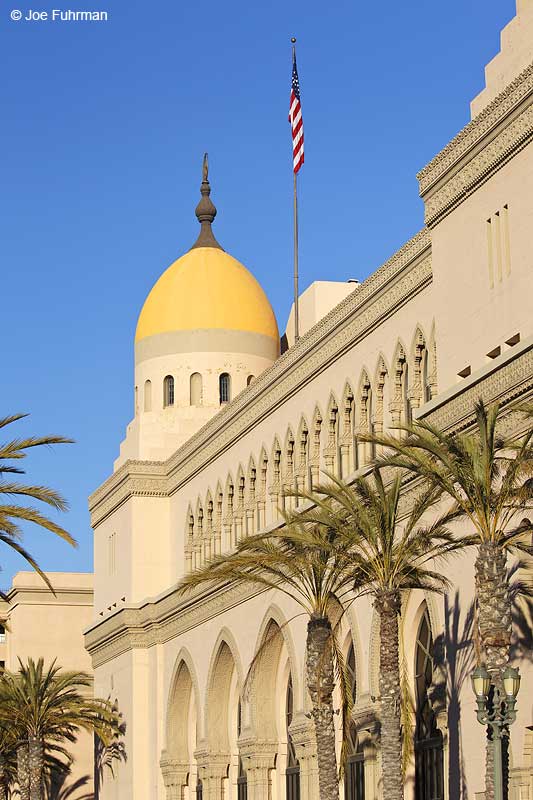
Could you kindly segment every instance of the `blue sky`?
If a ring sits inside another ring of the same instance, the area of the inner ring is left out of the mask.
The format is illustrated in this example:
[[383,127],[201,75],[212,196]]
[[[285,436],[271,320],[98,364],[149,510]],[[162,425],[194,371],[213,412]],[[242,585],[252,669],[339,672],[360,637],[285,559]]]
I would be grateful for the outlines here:
[[[469,120],[469,101],[484,87],[484,66],[499,50],[499,31],[514,14],[514,0],[448,0],[447,4],[415,0],[408,3],[312,2],[291,5],[282,0],[261,4],[236,0],[199,2],[91,0],[89,8],[107,10],[110,20],[99,23],[10,21],[11,8],[52,11],[46,0],[7,0],[0,11],[3,68],[1,145],[2,159],[1,230],[2,286],[2,415],[25,410],[32,416],[18,427],[18,433],[59,433],[73,437],[77,444],[34,453],[27,463],[30,479],[60,488],[72,506],[62,521],[80,542],[77,551],[44,533],[27,530],[25,543],[46,570],[91,570],[92,540],[86,498],[110,473],[133,406],[133,337],[137,316],[148,291],[161,272],[193,243],[198,232],[195,217],[203,151],[209,150],[213,198],[219,210],[215,231],[220,243],[254,272],[271,299],[282,329],[288,314],[292,291],[291,144],[287,117],[290,82],[290,35],[298,36],[298,57],[306,142],[306,163],[300,174],[300,261],[302,289],[315,279],[365,278],[424,224],[415,175]],[[4,548],[0,553],[0,586],[6,587],[23,562]]]

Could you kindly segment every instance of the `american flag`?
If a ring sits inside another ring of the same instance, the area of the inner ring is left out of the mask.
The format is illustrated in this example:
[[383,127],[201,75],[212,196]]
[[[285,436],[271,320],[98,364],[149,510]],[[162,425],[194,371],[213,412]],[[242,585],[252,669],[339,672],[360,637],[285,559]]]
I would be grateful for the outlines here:
[[304,137],[302,112],[300,98],[300,92],[299,81],[296,62],[296,56],[294,52],[293,57],[293,62],[291,88],[290,99],[289,122],[291,123],[293,147],[293,170],[296,175],[304,162]]

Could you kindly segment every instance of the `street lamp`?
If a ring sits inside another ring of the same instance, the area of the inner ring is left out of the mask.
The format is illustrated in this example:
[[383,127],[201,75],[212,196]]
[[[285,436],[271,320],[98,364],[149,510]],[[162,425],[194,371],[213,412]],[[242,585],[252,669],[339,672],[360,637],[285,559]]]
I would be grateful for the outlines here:
[[473,672],[471,678],[477,705],[477,719],[484,726],[488,725],[492,728],[494,756],[494,800],[503,800],[502,738],[506,733],[506,728],[516,720],[516,699],[520,686],[520,676],[518,670],[508,665],[500,676],[499,686],[503,686],[503,691],[492,682],[491,676],[484,665],[480,665]]

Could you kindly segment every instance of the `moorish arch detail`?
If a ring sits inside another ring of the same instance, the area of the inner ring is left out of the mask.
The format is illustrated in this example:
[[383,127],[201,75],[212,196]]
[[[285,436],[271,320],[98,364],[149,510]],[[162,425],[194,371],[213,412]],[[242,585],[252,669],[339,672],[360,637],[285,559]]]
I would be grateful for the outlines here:
[[196,770],[194,755],[199,730],[200,714],[200,694],[192,660],[188,652],[182,649],[178,655],[174,672],[171,680],[167,706],[165,731],[166,735],[166,746],[161,755],[160,765],[166,792],[167,800],[181,800],[185,787],[190,785],[191,777]]
[[351,384],[347,382],[344,389],[343,396],[341,416],[340,454],[341,456],[341,474],[344,478],[353,472],[356,467],[355,440],[355,406],[354,393]]
[[324,461],[326,471],[333,474],[338,474],[338,457],[339,435],[339,407],[335,395],[331,394],[329,399],[326,423],[326,445],[324,449]]

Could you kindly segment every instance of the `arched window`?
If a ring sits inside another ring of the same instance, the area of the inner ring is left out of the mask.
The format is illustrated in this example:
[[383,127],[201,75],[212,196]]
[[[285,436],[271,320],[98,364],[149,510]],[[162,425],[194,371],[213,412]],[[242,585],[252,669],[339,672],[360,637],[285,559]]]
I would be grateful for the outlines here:
[[255,378],[255,376],[251,374],[247,376],[247,384],[245,385],[249,386],[252,383]]
[[225,403],[230,401],[231,397],[231,381],[229,373],[222,373],[219,377],[219,390],[220,404]]
[[164,379],[164,406],[166,407],[170,406],[174,404],[174,380],[173,376],[167,375]]
[[289,675],[286,697],[286,718],[287,752],[286,783],[286,800],[299,800],[300,796],[300,766],[297,758],[293,741],[290,732],[290,727],[293,717],[293,706],[294,702],[293,693],[292,675]]
[[0,643],[5,643],[6,639],[6,637],[5,628],[3,624],[0,624]]
[[144,386],[144,411],[148,412],[152,410],[152,385],[150,380],[146,380]]
[[138,403],[138,388],[139,387],[135,386],[134,393],[134,415],[137,416],[139,408]]
[[420,624],[416,643],[415,658],[416,723],[415,736],[415,800],[444,800],[443,756],[443,748],[442,735],[436,724],[436,718],[429,695],[433,682],[434,667],[433,656],[434,646],[427,607]]
[[195,790],[196,800],[202,800],[203,798],[203,786],[202,781],[198,776]]
[[[237,800],[247,800],[247,774],[241,757],[239,753],[237,788]],[[237,737],[241,737],[242,725],[242,708],[240,699],[239,698],[237,713]]]
[[197,372],[190,375],[190,406],[201,406],[203,398],[203,384],[202,375]]
[[[349,725],[347,748],[347,755],[345,769],[345,800],[364,800],[365,793],[364,754],[358,740],[357,728],[352,720]],[[346,661],[346,665],[351,695],[352,702],[355,703],[357,690],[355,653],[353,643],[351,643]]]

